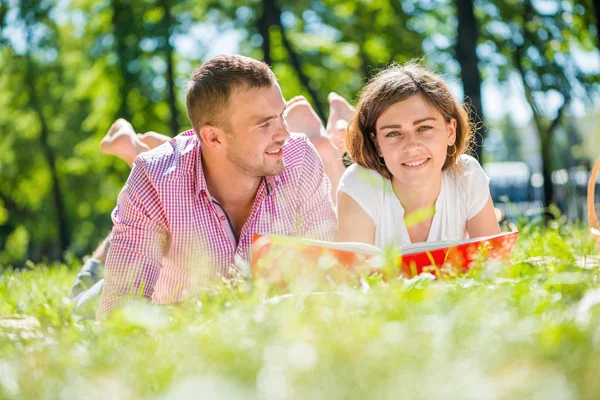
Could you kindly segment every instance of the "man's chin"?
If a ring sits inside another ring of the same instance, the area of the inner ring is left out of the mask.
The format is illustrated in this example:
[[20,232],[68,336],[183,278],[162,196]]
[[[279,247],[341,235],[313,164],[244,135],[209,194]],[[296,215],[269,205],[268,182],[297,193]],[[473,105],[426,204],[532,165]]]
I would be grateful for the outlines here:
[[275,176],[281,174],[284,170],[285,166],[283,162],[283,160],[275,165],[270,166],[264,170],[264,176]]
[[275,170],[271,169],[265,172],[263,176],[276,176],[281,174],[284,170],[284,168],[280,168],[282,169]]

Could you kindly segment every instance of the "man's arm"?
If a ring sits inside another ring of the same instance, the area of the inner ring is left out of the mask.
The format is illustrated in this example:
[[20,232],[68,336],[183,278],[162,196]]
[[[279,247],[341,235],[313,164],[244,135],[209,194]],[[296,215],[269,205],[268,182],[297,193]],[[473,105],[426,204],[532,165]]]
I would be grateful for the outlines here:
[[148,177],[144,162],[138,158],[134,164],[130,175],[117,200],[117,206],[113,212],[112,217],[114,223],[105,270],[104,285],[100,301],[99,318],[122,306],[131,298],[141,298],[150,299],[160,272],[162,257],[168,249],[169,241],[169,236],[167,224],[157,191]]
[[296,236],[320,240],[333,241],[335,236],[337,221],[334,207],[331,196],[331,189],[330,182],[324,171],[324,168],[320,158],[312,144],[307,142],[305,154],[300,173],[300,178],[297,187],[297,201],[298,207]]

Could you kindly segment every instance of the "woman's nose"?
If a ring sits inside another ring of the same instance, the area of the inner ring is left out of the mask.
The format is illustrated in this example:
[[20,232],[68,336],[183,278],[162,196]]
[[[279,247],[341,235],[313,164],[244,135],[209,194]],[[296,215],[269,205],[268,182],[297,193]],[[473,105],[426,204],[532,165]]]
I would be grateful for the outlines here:
[[416,138],[411,135],[408,135],[404,140],[402,146],[402,150],[405,152],[411,152],[419,148],[420,147],[420,143]]

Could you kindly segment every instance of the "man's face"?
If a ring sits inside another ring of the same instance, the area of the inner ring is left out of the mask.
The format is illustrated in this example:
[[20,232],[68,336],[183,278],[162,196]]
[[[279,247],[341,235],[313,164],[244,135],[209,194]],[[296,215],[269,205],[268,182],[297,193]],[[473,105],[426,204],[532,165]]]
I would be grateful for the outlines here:
[[226,117],[229,123],[226,133],[226,157],[242,173],[251,177],[273,176],[281,173],[284,169],[283,154],[283,144],[290,137],[287,125],[282,115],[285,109],[285,102],[278,84],[274,83],[270,88],[250,88],[244,87],[233,90],[229,100]]

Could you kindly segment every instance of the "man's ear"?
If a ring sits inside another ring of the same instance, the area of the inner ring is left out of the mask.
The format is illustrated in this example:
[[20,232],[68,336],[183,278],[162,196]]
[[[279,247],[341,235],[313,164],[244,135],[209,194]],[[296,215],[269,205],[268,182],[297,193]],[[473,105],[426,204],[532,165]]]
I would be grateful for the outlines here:
[[222,148],[224,141],[224,133],[218,128],[214,126],[210,125],[203,125],[199,131],[199,136],[202,142],[202,146],[207,146],[213,148]]
[[455,118],[451,118],[449,123],[447,125],[448,137],[447,135],[448,142],[448,146],[453,146],[456,142],[456,141],[457,122]]

